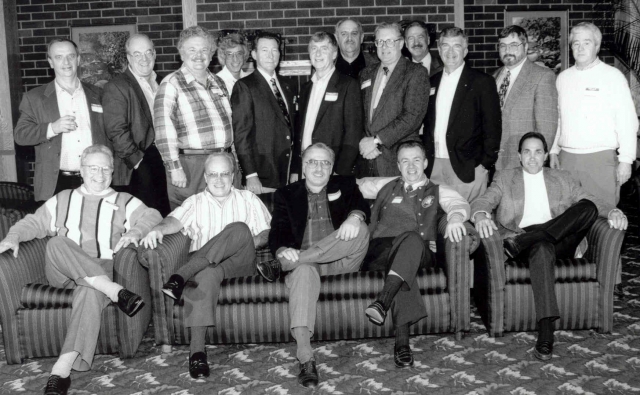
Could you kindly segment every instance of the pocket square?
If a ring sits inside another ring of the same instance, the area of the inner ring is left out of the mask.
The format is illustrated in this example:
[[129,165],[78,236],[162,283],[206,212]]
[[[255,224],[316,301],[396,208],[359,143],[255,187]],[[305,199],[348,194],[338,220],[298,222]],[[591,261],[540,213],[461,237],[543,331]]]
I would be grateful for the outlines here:
[[371,86],[371,81],[370,79],[365,81],[361,84],[361,89],[364,89]]

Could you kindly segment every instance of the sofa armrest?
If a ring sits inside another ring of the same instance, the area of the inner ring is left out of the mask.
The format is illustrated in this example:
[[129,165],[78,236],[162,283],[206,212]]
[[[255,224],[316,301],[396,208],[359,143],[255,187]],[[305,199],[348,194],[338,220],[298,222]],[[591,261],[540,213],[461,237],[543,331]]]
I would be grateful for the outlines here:
[[494,231],[492,236],[481,239],[481,245],[476,255],[475,266],[475,270],[478,277],[474,282],[474,292],[476,296],[476,304],[480,310],[484,313],[484,322],[490,336],[495,337],[503,336],[504,326],[504,313],[506,274],[506,270],[505,266],[506,258],[503,247],[502,238],[498,232]]
[[175,271],[181,266],[187,262],[191,239],[181,233],[177,233],[163,237],[163,242],[154,249],[148,249],[141,246],[138,250],[138,257],[141,265],[148,269],[151,293],[152,311],[154,323],[155,339],[156,345],[171,345],[173,342],[173,336],[174,330],[172,317],[174,300],[165,296],[162,290],[162,286]]
[[21,290],[26,284],[39,282],[46,283],[45,264],[45,257],[46,245],[49,238],[44,238],[20,243],[17,259],[13,257],[13,251],[9,250],[0,255],[0,321],[5,347],[7,363],[12,364],[21,363],[20,344],[16,316],[16,312],[20,305]]

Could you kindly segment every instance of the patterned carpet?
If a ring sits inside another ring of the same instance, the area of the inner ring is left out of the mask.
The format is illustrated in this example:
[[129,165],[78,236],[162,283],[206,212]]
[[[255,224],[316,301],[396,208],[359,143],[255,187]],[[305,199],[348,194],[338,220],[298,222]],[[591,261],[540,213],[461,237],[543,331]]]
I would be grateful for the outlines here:
[[[396,369],[392,359],[393,339],[375,339],[314,343],[322,383],[313,391],[297,385],[298,364],[295,358],[295,346],[291,343],[207,347],[211,376],[205,380],[192,380],[187,373],[188,346],[174,347],[173,352],[166,354],[153,345],[152,330],[148,332],[135,358],[127,360],[107,355],[96,356],[92,371],[72,374],[72,394],[364,394],[509,394],[513,395],[546,394],[640,394],[640,245],[635,191],[623,197],[623,209],[629,215],[630,225],[623,249],[623,274],[624,296],[615,302],[614,333],[603,335],[590,331],[556,331],[555,355],[550,362],[541,362],[533,357],[531,351],[536,339],[536,333],[508,333],[505,337],[494,339],[488,337],[477,313],[472,309],[472,329],[460,342],[445,334],[411,338],[416,361],[412,369]],[[55,358],[27,360],[23,365],[6,365],[3,346],[0,350],[0,394],[41,393]]]

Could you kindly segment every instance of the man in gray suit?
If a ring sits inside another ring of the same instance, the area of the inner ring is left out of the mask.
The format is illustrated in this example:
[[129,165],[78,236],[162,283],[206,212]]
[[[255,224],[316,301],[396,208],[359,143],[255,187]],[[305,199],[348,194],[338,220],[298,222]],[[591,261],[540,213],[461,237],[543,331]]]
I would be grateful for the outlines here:
[[426,68],[403,57],[401,51],[405,43],[398,23],[382,23],[375,28],[375,43],[381,63],[369,66],[360,73],[360,81],[365,113],[365,136],[359,143],[360,153],[364,159],[358,165],[358,177],[369,176],[394,176],[400,174],[396,161],[395,149],[402,142],[414,139],[419,140],[418,133],[427,110],[430,89],[429,74]]
[[538,65],[527,59],[528,43],[528,37],[526,32],[521,26],[513,25],[505,28],[500,32],[498,48],[500,58],[504,65],[496,71],[493,75],[496,80],[502,111],[502,137],[498,159],[495,165],[496,170],[515,168],[520,166],[517,150],[518,142],[523,135],[531,131],[536,131],[542,134],[548,142],[554,142],[558,119],[558,96],[555,84],[555,75],[552,70]]
[[557,258],[572,258],[579,244],[599,214],[608,220],[611,227],[622,230],[627,228],[627,218],[621,211],[584,191],[569,172],[542,167],[548,156],[548,148],[544,136],[536,132],[529,132],[519,140],[518,155],[523,167],[497,172],[493,182],[483,195],[471,203],[472,220],[481,238],[489,237],[497,230],[504,239],[504,252],[510,258],[515,258],[528,263],[538,326],[538,337],[533,355],[540,360],[551,360],[553,351],[553,322],[560,317],[555,292],[555,263]]

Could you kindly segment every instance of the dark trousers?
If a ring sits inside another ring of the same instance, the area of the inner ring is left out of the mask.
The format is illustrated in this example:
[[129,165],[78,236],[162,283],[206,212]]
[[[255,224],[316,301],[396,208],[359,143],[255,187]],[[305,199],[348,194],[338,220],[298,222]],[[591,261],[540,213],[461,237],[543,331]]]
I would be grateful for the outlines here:
[[376,238],[369,241],[369,247],[361,268],[362,271],[384,271],[388,274],[391,269],[405,280],[390,307],[394,324],[398,326],[405,324],[412,324],[427,316],[426,307],[422,299],[416,277],[421,269],[431,268],[435,263],[435,256],[428,247],[428,242],[425,242],[417,232],[412,231],[403,233],[395,237]]
[[81,186],[83,182],[81,175],[75,176],[66,176],[59,172],[55,190],[54,191],[54,195],[55,195],[64,190],[69,189],[75,189]]
[[170,213],[170,209],[167,191],[167,183],[165,169],[162,159],[159,152],[153,143],[145,152],[143,159],[138,168],[133,170],[129,186],[129,193],[139,199],[149,207],[157,209],[164,218]]
[[524,240],[529,247],[523,250],[518,257],[528,263],[530,271],[530,277],[534,298],[537,320],[544,318],[559,318],[559,312],[555,290],[555,264],[557,259],[573,258],[577,247],[597,218],[598,210],[594,203],[588,200],[581,200],[573,205],[562,214],[545,223],[533,225],[524,228],[526,233],[516,236],[516,241]]

